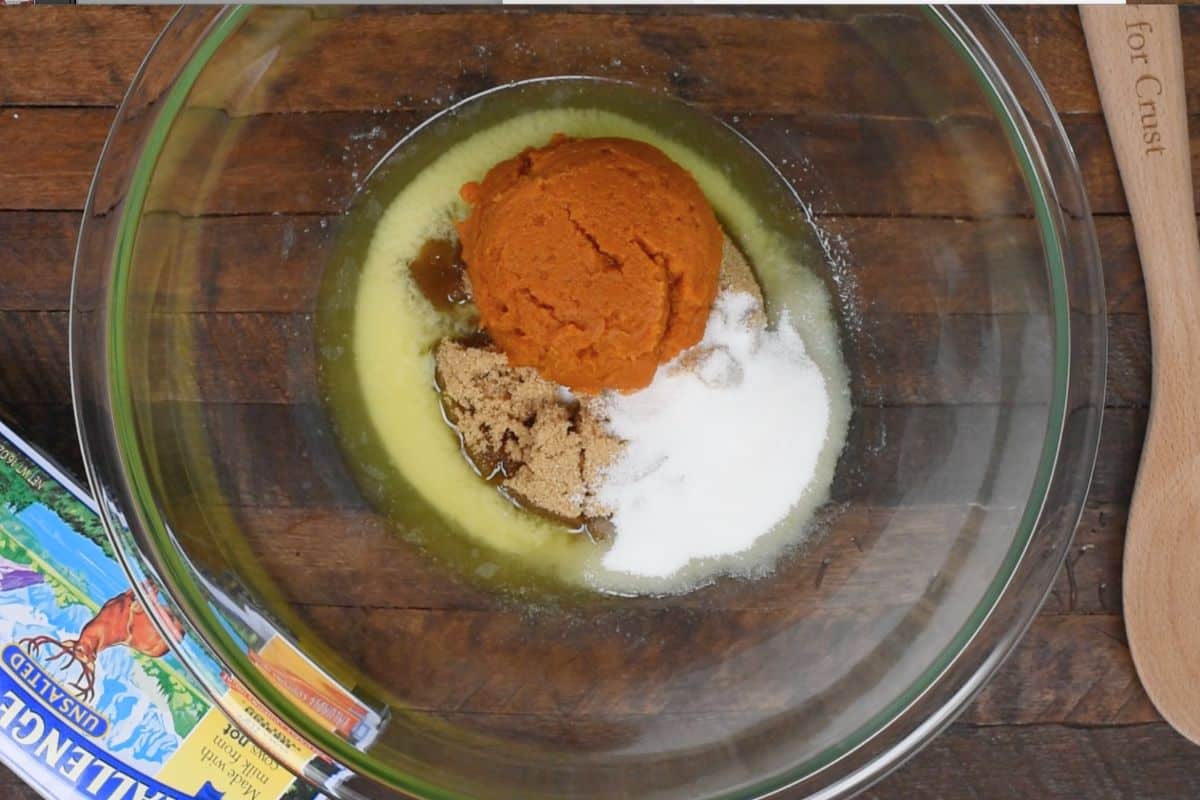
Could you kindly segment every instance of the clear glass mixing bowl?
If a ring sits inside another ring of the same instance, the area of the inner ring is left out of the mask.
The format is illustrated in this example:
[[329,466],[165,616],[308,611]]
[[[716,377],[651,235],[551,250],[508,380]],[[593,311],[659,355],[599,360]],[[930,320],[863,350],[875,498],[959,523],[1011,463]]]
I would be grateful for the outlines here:
[[[162,584],[166,602],[146,605],[160,622],[177,616],[186,631],[177,653],[260,745],[336,797],[749,798],[789,787],[819,797],[843,797],[884,775],[950,721],[1010,651],[1043,600],[1068,546],[1095,459],[1103,396],[1104,308],[1096,244],[1076,162],[1046,94],[1002,24],[986,9],[585,10],[184,8],[154,46],[119,111],[96,175],[80,236],[71,320],[75,401],[91,482],[130,574]],[[680,597],[516,599],[491,591],[426,555],[364,502],[339,453],[317,393],[313,331],[317,289],[362,179],[407,132],[456,100],[508,82],[558,74],[621,79],[670,94],[718,116],[756,145],[784,174],[812,211],[814,265],[835,296],[855,411],[819,539],[760,581],[728,580]],[[262,652],[272,640],[296,644],[326,680],[354,693],[348,725],[308,711]],[[264,726],[283,722],[317,753],[289,749]],[[227,684],[244,685],[260,708],[251,715]]]

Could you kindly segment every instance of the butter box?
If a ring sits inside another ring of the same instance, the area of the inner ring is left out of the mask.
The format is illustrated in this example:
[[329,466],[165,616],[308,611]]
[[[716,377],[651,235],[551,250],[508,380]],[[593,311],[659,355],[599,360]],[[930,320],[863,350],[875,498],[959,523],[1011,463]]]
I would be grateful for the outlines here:
[[[113,551],[90,498],[73,480],[4,425],[0,424],[0,759],[42,795],[55,800],[78,797],[93,800],[158,800],[162,798],[304,800],[324,796],[272,759],[210,701],[147,617]],[[330,729],[353,731],[360,742],[369,739],[379,720],[320,674],[282,637],[274,636],[249,651],[252,658],[269,658],[277,667],[281,684],[302,701],[315,696],[323,702],[314,712],[329,720]],[[317,759],[311,750],[260,709],[254,719],[283,739],[296,767]],[[325,762],[317,773],[337,776],[338,768]],[[223,675],[233,693],[240,689],[235,680]],[[244,698],[248,714],[252,713],[253,700]]]

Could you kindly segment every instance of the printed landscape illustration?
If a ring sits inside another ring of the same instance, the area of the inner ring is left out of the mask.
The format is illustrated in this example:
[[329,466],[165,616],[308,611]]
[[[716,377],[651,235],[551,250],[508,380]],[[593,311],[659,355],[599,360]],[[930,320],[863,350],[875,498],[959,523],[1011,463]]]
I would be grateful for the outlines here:
[[[79,678],[70,684],[79,699],[88,704],[95,698],[95,663],[100,652],[110,647],[123,645],[152,658],[160,658],[169,652],[169,646],[152,622],[132,588],[110,599],[102,605],[99,612],[85,624],[77,637],[72,639],[60,639],[44,634],[26,637],[18,643],[32,655],[38,655],[43,648],[50,648],[51,654],[45,663],[52,664],[62,660],[64,670],[78,665],[80,672]],[[182,626],[172,618],[174,636],[177,640],[183,636]],[[144,593],[155,592],[152,586],[145,586]]]
[[32,652],[51,674],[110,722],[105,745],[132,765],[152,773],[165,762],[210,707],[194,687],[134,595],[93,512],[63,488],[47,485],[36,491],[9,465],[0,461],[0,644],[15,642]]

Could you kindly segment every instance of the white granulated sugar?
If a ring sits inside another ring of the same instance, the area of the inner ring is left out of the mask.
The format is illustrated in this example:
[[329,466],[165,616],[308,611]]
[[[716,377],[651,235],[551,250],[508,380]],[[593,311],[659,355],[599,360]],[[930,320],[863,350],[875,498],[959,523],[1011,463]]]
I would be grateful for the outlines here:
[[629,395],[613,394],[606,398],[611,430],[628,442],[621,456],[608,472],[597,499],[613,511],[615,541],[602,560],[607,569],[643,576],[668,577],[692,560],[744,552],[788,515],[813,477],[829,426],[830,402],[822,373],[807,355],[802,341],[785,314],[773,330],[752,330],[746,321],[756,302],[749,294],[723,293],[716,301],[702,342],[687,358],[703,353],[701,362],[683,370],[664,365],[648,388]]

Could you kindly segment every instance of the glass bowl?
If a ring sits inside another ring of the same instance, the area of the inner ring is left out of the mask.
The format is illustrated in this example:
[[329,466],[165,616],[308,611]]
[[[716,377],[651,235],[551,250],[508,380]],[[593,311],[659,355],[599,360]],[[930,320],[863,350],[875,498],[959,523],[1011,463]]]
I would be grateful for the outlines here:
[[[72,305],[71,352],[76,408],[90,478],[116,546],[157,622],[183,624],[175,652],[258,745],[334,797],[753,798],[792,786],[799,796],[844,797],[880,778],[943,728],[992,674],[1036,613],[1066,552],[1091,477],[1103,403],[1106,323],[1096,243],[1076,161],[1045,92],[1003,25],[986,9],[558,10],[285,8],[184,8],[161,35],[122,103],[97,171],[80,235]],[[687,594],[665,597],[507,595],[429,555],[416,541],[430,531],[396,529],[362,497],[339,450],[318,393],[315,339],[317,289],[347,230],[379,210],[354,206],[360,184],[406,134],[460,99],[516,81],[563,74],[629,81],[715,115],[751,142],[791,184],[810,212],[812,264],[833,296],[854,404],[849,436],[816,536],[759,580],[726,578]]]

